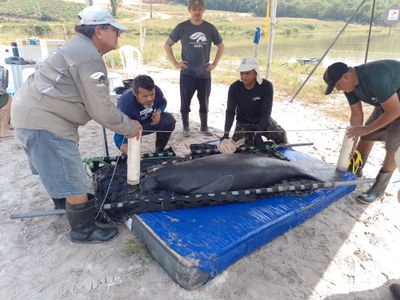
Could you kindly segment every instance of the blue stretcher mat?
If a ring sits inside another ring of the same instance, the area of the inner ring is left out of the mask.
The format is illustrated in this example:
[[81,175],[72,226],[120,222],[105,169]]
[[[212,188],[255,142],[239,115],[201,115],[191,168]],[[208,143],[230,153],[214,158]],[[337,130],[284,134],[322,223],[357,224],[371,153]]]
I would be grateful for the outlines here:
[[[350,193],[355,189],[354,185],[337,187],[330,189],[319,189],[305,196],[291,196],[285,195],[269,197],[253,202],[177,210],[165,212],[144,213],[135,215],[126,221],[128,228],[142,239],[152,255],[175,282],[187,289],[193,289],[211,280],[220,273],[241,258],[269,242],[276,237],[297,226],[325,208],[335,201]],[[299,160],[306,159],[321,166],[321,172],[330,172],[332,181],[345,181],[354,180],[355,176],[349,172],[338,172],[334,166],[293,150],[287,149],[283,153],[292,160]]]

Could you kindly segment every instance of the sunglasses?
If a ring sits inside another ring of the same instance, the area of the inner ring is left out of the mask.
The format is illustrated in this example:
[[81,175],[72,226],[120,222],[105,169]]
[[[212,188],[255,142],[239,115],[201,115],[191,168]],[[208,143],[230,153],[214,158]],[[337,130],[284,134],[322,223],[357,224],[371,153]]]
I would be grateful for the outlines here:
[[120,36],[121,32],[120,30],[110,25],[104,29],[110,29],[116,32],[117,36]]

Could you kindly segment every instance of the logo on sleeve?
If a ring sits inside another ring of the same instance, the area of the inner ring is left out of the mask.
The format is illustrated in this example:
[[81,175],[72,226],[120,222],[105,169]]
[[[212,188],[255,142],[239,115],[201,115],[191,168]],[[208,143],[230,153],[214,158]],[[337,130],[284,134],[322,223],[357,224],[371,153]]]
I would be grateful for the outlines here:
[[92,74],[91,73],[90,78],[96,83],[97,87],[101,87],[105,86],[106,78],[105,74],[101,72],[96,72]]

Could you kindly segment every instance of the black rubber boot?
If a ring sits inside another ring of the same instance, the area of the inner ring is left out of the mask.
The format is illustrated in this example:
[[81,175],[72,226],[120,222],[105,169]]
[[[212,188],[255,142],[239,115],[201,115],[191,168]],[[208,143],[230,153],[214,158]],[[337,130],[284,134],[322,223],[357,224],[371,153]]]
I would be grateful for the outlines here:
[[54,207],[56,210],[59,209],[64,209],[65,211],[66,207],[66,198],[52,198],[52,199],[54,203]]
[[208,124],[208,113],[202,113],[198,114],[200,115],[201,126],[201,130],[204,134],[208,136],[212,136],[213,135],[211,131],[209,131]]
[[384,193],[385,190],[388,185],[393,173],[394,172],[384,173],[380,171],[377,176],[376,178],[376,182],[372,185],[368,191],[362,194],[357,197],[357,201],[358,201],[364,204],[369,204],[381,197]]
[[157,132],[156,135],[155,149],[155,153],[162,153],[164,150],[169,140],[172,133],[173,132]]
[[[358,167],[358,168],[355,174],[357,177],[361,177],[363,176],[363,172],[362,170],[364,167],[368,159],[369,155],[370,154],[362,154],[361,152],[362,165]],[[353,163],[357,156],[358,155],[354,154],[349,166],[347,170],[349,172],[353,173]]]
[[181,113],[182,118],[183,130],[183,135],[187,137],[189,136],[190,127],[189,124],[189,113]]
[[394,299],[396,300],[400,300],[400,284],[398,283],[394,283],[390,285],[390,290]]
[[102,228],[97,226],[94,221],[95,217],[95,199],[90,197],[89,201],[81,204],[70,204],[67,200],[66,205],[66,212],[68,220],[71,227],[70,236],[72,242],[77,243],[96,243],[109,241],[118,235],[118,229],[115,227]]

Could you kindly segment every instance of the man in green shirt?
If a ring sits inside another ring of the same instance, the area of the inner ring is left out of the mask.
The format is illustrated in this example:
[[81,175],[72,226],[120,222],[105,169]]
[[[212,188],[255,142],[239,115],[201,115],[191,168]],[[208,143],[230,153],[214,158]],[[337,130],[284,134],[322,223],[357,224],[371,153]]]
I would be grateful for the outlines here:
[[[348,131],[348,137],[354,139],[356,148],[361,154],[365,165],[365,162],[373,147],[374,141],[381,141],[385,142],[385,146],[386,154],[381,168],[376,178],[376,182],[364,193],[356,197],[360,203],[368,204],[383,196],[385,190],[396,167],[395,160],[395,153],[400,145],[400,104],[399,100],[400,86],[400,62],[393,60],[381,60],[363,64],[355,67],[350,67],[341,62],[335,63],[328,67],[323,77],[328,86],[325,93],[328,96],[335,88],[344,92],[351,109],[350,123],[351,127]],[[364,123],[364,116],[362,103],[366,103],[375,107],[369,119]],[[356,175],[361,176],[360,170]]]

